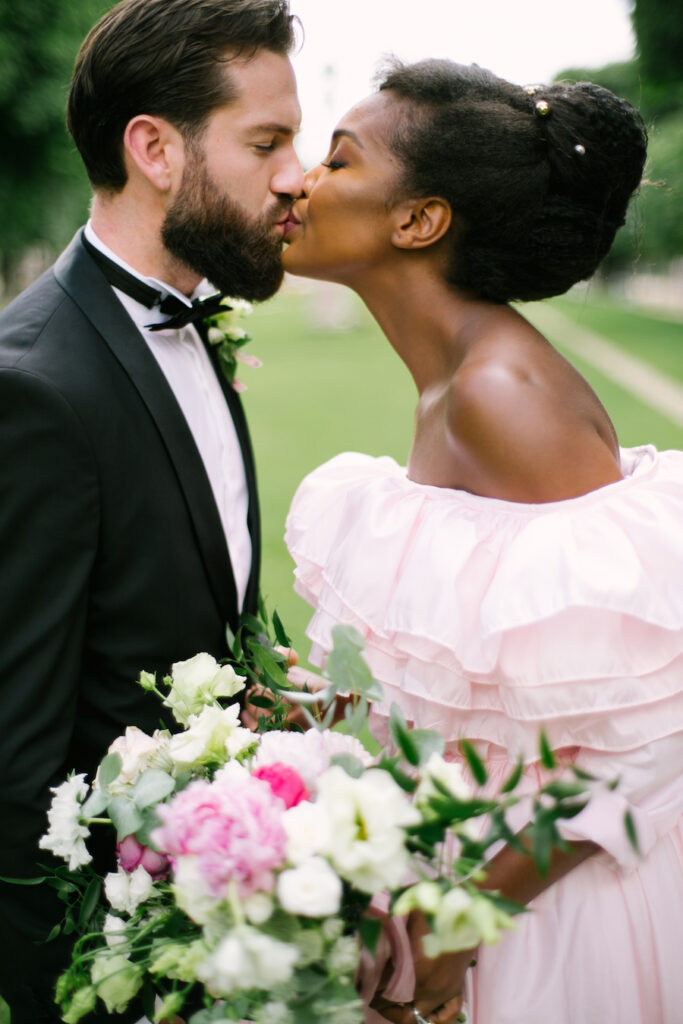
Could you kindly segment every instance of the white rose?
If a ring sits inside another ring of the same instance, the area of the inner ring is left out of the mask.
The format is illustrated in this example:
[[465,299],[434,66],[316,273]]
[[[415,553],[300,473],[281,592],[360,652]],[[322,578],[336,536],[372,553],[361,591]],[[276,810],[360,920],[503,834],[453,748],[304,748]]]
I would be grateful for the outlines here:
[[223,939],[217,948],[197,969],[197,977],[206,984],[209,991],[214,997],[227,996],[240,989],[269,989],[286,982],[291,978],[298,955],[297,948],[274,939],[247,925],[243,925],[236,928]]
[[327,854],[340,875],[365,892],[374,893],[384,888],[394,888],[401,883],[409,865],[409,857],[405,845],[405,826],[416,824],[422,819],[419,812],[412,806],[404,792],[386,771],[379,769],[370,769],[357,779],[350,777],[340,766],[332,766],[319,780],[319,803],[325,807],[330,819],[330,832],[327,843],[319,851]]
[[[108,753],[120,755],[121,761],[121,769],[116,779],[107,787],[107,791],[113,795],[121,795],[131,786],[135,784],[142,772],[146,770],[157,756],[161,756],[170,734],[158,731],[151,737],[135,726],[128,726],[124,735],[114,740],[108,749]],[[99,786],[99,769],[93,786]]]
[[153,879],[140,864],[131,874],[121,868],[115,873],[106,874],[104,881],[105,893],[110,904],[115,910],[133,915],[140,904],[148,899],[154,890]]
[[328,846],[330,840],[331,822],[326,808],[323,804],[303,801],[283,813],[281,821],[287,835],[286,852],[287,860],[294,865],[302,863]]
[[481,943],[492,944],[498,941],[502,930],[514,929],[515,925],[513,919],[499,909],[484,895],[471,896],[459,888],[454,888],[444,895],[434,919],[433,933],[422,938],[425,956],[436,957],[444,953],[474,948]]
[[205,706],[212,703],[219,697],[232,697],[245,688],[245,677],[237,675],[231,665],[220,666],[213,657],[206,653],[201,653],[185,661],[174,663],[171,670],[172,687],[163,703],[172,709],[175,719],[182,724],[187,724],[191,715],[200,713]]
[[283,871],[277,878],[277,893],[281,906],[290,913],[309,917],[325,917],[338,913],[341,904],[342,892],[342,881],[326,860],[320,857],[313,857],[294,868]]

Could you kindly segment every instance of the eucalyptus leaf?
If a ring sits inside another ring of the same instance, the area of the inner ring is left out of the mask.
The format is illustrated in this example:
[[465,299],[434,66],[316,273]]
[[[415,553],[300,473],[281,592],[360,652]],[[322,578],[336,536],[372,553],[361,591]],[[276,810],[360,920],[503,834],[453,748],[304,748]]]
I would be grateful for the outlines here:
[[98,786],[98,788],[93,789],[81,808],[81,816],[85,818],[91,818],[101,816],[106,809],[111,798],[109,794],[102,788]]
[[109,804],[109,816],[117,831],[117,839],[123,839],[128,835],[136,833],[142,826],[144,822],[143,816],[132,800],[125,797],[115,797]]
[[150,768],[141,774],[134,787],[131,794],[132,799],[137,808],[142,809],[163,800],[167,796],[174,791],[176,783],[173,777],[160,769]]
[[122,767],[122,760],[118,752],[106,755],[100,764],[98,772],[99,785],[104,788],[110,785],[119,775]]
[[422,765],[426,764],[434,753],[442,755],[445,749],[445,741],[442,735],[433,730],[415,729],[410,731],[410,739],[417,751],[418,755],[418,764]]
[[332,629],[333,647],[326,661],[325,675],[336,684],[338,689],[355,693],[376,701],[382,698],[382,689],[374,679],[361,653],[364,646],[364,639],[354,627],[347,625],[337,625]]
[[340,766],[345,770],[347,774],[354,778],[360,778],[364,771],[363,763],[357,758],[349,754],[342,753],[333,756],[330,760],[330,764]]

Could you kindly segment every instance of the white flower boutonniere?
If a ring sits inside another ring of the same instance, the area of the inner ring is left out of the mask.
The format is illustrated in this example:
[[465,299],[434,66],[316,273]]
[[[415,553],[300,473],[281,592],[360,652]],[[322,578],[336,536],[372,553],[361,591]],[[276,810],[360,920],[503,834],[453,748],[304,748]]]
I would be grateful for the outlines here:
[[237,363],[241,362],[255,368],[263,366],[260,359],[239,351],[252,338],[245,329],[238,324],[238,320],[245,316],[250,315],[253,310],[252,304],[244,300],[228,298],[222,299],[225,311],[209,316],[204,321],[207,327],[207,336],[210,343],[216,347],[222,372],[235,391],[246,391],[246,386],[236,378]]

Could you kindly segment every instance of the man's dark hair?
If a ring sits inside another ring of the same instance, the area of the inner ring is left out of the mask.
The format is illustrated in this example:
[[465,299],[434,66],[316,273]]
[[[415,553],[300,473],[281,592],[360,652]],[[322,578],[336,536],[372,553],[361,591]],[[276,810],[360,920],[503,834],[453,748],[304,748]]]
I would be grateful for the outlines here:
[[393,62],[380,78],[379,90],[388,90],[401,101],[387,142],[402,162],[401,189],[416,196],[438,195],[448,200],[454,212],[453,242],[448,278],[453,284],[491,301],[533,300],[560,294],[577,282],[591,276],[610,248],[616,232],[623,223],[630,198],[640,184],[646,153],[648,132],[637,110],[602,87],[588,83],[525,87],[512,84],[475,65],[466,66],[439,59],[409,65]]
[[75,64],[67,111],[67,126],[78,148],[93,186],[120,192],[126,182],[122,141],[126,124],[139,113],[165,118],[190,140],[199,136],[211,111],[235,98],[225,69],[227,60],[236,56],[249,57],[262,48],[286,56],[294,46],[294,18],[289,11],[288,0],[122,0],[99,21],[85,38]]

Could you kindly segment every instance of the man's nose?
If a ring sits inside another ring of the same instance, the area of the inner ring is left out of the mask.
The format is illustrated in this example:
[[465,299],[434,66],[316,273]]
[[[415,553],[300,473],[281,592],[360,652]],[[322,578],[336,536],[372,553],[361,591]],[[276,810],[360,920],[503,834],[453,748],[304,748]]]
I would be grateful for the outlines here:
[[304,174],[303,169],[294,148],[286,158],[272,179],[271,186],[272,191],[279,195],[288,195],[296,199],[301,195],[304,184]]

